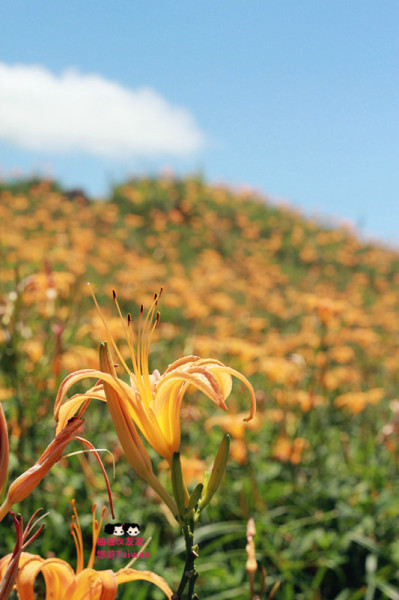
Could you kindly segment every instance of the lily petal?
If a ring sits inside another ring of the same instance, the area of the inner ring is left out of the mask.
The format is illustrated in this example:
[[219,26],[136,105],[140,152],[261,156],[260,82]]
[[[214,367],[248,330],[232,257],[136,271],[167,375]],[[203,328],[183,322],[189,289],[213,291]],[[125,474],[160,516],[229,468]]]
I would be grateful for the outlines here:
[[63,597],[68,596],[73,598],[73,600],[114,600],[116,596],[118,586],[115,573],[111,570],[103,571],[96,571],[93,569],[86,568],[76,576],[72,586],[68,589]]
[[254,416],[256,412],[256,400],[255,393],[252,386],[246,377],[239,372],[229,367],[223,365],[221,366],[217,366],[213,368],[214,375],[221,374],[226,374],[231,375],[237,378],[244,383],[244,384],[248,389],[250,393],[251,399],[251,403],[250,414],[243,421],[250,421]]
[[54,409],[54,417],[56,421],[58,421],[60,408],[62,404],[67,392],[74,384],[83,379],[92,377],[95,378],[100,379],[102,374],[98,370],[92,369],[84,369],[75,372],[69,375],[64,379],[59,388],[56,399]]
[[164,579],[158,575],[150,571],[140,571],[128,568],[119,570],[116,574],[116,577],[118,584],[127,582],[132,581],[142,580],[147,581],[152,583],[162,590],[169,599],[171,599],[173,593],[171,589]]
[[[102,386],[95,386],[83,394],[76,394],[61,405],[58,412],[58,422],[56,428],[56,435],[63,429],[64,429],[68,422],[80,408],[84,402],[88,403],[92,399],[97,399],[106,402],[105,393]],[[79,414],[83,415],[84,410]]]
[[17,579],[17,588],[18,596],[24,600],[35,600],[34,585],[37,575],[42,571],[47,590],[51,590],[51,596],[52,600],[64,600],[66,590],[74,580],[75,574],[72,568],[65,561],[55,558],[47,559],[43,559],[39,556],[31,555],[26,555],[22,562]]

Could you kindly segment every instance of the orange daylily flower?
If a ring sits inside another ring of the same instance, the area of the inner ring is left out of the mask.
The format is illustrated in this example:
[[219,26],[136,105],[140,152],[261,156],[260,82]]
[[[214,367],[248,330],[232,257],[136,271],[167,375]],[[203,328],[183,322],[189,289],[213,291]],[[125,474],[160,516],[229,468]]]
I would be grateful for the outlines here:
[[[133,371],[128,367],[114,340],[105,320],[103,321],[117,356],[130,378],[130,386],[117,376],[106,345],[102,344],[100,351],[100,371],[92,369],[81,370],[66,378],[60,388],[55,405],[55,417],[58,422],[57,431],[61,431],[74,413],[85,403],[80,413],[86,408],[92,397],[107,402],[122,446],[129,461],[138,474],[145,478],[145,470],[150,468],[144,452],[144,448],[136,430],[135,424],[153,448],[170,463],[174,452],[178,451],[180,444],[180,411],[183,397],[190,387],[201,391],[220,407],[227,411],[225,401],[232,390],[232,376],[241,380],[249,390],[251,398],[251,410],[245,421],[251,420],[255,414],[256,404],[255,393],[250,383],[242,374],[214,359],[202,359],[197,356],[186,356],[172,363],[161,376],[157,370],[149,374],[148,358],[151,339],[155,329],[159,322],[159,312],[155,312],[159,297],[162,292],[162,287],[160,294],[155,294],[154,300],[145,319],[142,306],[136,342],[130,315],[125,326],[114,292],[114,299],[125,330],[127,341],[130,349]],[[75,382],[90,377],[103,381],[92,388],[85,394],[78,394],[64,402],[66,393]],[[95,298],[94,298],[101,317],[103,318]]]
[[[77,565],[75,573],[71,566],[63,560],[55,558],[44,559],[37,555],[22,552],[19,562],[19,570],[16,581],[17,594],[20,600],[34,600],[34,582],[41,571],[43,575],[46,587],[46,598],[52,598],[52,600],[63,600],[67,598],[71,600],[115,600],[117,592],[118,585],[125,582],[141,580],[150,582],[162,590],[170,600],[172,591],[164,579],[151,571],[141,571],[129,568],[124,568],[115,573],[111,570],[96,571],[93,567],[97,542],[105,511],[105,507],[98,522],[95,516],[95,503],[93,507],[93,530],[91,554],[86,568],[84,568],[83,541],[78,515],[73,500],[73,508],[74,514],[72,518],[71,533],[75,542],[77,554]],[[0,560],[0,583],[5,574],[13,555],[9,554]]]

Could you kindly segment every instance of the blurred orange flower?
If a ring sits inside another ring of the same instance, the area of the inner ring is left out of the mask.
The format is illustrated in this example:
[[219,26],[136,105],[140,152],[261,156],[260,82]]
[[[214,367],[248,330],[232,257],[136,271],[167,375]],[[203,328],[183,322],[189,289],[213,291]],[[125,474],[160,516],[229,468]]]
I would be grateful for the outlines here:
[[309,446],[309,441],[301,437],[290,440],[283,436],[278,439],[272,453],[273,457],[283,462],[290,462],[296,465],[300,463],[302,456],[303,451]]
[[378,404],[385,395],[384,389],[380,388],[375,388],[362,392],[352,392],[338,396],[335,400],[334,403],[337,408],[348,408],[353,414],[357,414],[363,411],[368,404]]

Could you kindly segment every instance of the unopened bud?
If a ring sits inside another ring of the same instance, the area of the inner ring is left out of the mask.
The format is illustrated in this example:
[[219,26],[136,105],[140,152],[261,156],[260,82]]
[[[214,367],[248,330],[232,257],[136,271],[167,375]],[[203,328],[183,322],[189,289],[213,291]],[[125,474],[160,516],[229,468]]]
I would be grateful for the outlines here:
[[249,576],[257,571],[257,565],[255,553],[255,548],[254,537],[256,533],[255,522],[253,518],[249,518],[247,525],[247,542],[246,549],[247,555],[246,570]]
[[249,542],[249,539],[254,537],[256,534],[255,522],[253,518],[251,518],[248,520],[247,527],[247,539]]
[[[128,461],[138,475],[146,481],[153,474],[151,460],[139,436],[132,420],[129,416],[126,406],[114,386],[104,381],[103,384],[109,410],[119,439]],[[102,342],[100,346],[100,368],[103,372],[112,376],[116,381],[116,374],[113,362],[106,342]]]
[[13,505],[22,501],[33,491],[52,467],[60,458],[69,442],[74,439],[77,430],[83,422],[83,419],[71,418],[66,426],[55,438],[49,445],[43,454],[33,466],[15,480],[9,487],[6,499],[0,509],[0,522],[7,512]]
[[228,457],[229,455],[230,437],[227,433],[223,439],[217,454],[204,496],[200,504],[200,509],[203,510],[210,502],[219,487],[225,471]]
[[176,452],[173,455],[171,465],[171,475],[173,491],[176,502],[179,512],[180,516],[184,519],[185,513],[185,487],[180,459],[180,453]]
[[199,483],[191,494],[188,506],[188,511],[194,510],[200,500],[204,487],[202,483]]

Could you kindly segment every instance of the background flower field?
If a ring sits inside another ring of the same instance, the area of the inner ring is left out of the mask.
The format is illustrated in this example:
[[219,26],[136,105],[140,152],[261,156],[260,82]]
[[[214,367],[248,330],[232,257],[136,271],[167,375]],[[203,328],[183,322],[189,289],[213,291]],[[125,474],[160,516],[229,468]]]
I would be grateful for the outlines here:
[[[216,358],[247,375],[255,389],[259,408],[255,419],[246,425],[242,420],[249,408],[246,388],[236,381],[226,414],[196,392],[186,397],[182,410],[183,469],[191,491],[212,463],[224,431],[232,435],[231,457],[220,496],[204,513],[196,535],[200,546],[198,595],[209,600],[249,597],[245,568],[246,521],[255,517],[257,559],[265,567],[267,588],[281,581],[276,597],[283,600],[399,598],[399,252],[359,240],[349,229],[324,227],[284,206],[273,206],[252,192],[234,192],[222,186],[209,186],[199,178],[164,178],[135,179],[115,187],[107,200],[91,201],[81,191],[65,192],[51,180],[24,180],[0,185],[0,394],[10,430],[10,482],[34,463],[54,436],[53,406],[59,384],[70,371],[98,367],[98,347],[107,336],[86,284],[90,280],[112,332],[127,357],[124,333],[111,296],[115,288],[122,310],[138,319],[140,304],[149,305],[161,284],[165,287],[160,304],[161,319],[150,355],[150,368],[162,371],[179,356],[190,354]],[[122,453],[105,406],[96,403],[86,414],[84,435],[97,447],[110,449],[116,461],[116,478],[112,479],[112,457],[102,454],[111,483],[118,522],[140,522],[144,539],[151,535],[150,559],[137,561],[136,568],[155,570],[173,587],[179,579],[179,557],[183,549],[176,526],[146,485],[133,474]],[[49,512],[46,528],[29,551],[74,561],[74,546],[68,530],[74,497],[90,548],[91,505],[108,503],[104,481],[93,456],[84,453],[62,459],[18,510],[27,517],[40,507]],[[139,599],[162,597],[162,593],[141,582],[121,589],[118,597]],[[14,535],[9,517],[1,523],[0,557],[13,549]],[[170,488],[164,463],[152,452],[162,482]],[[123,568],[123,559],[99,560],[101,568]]]

